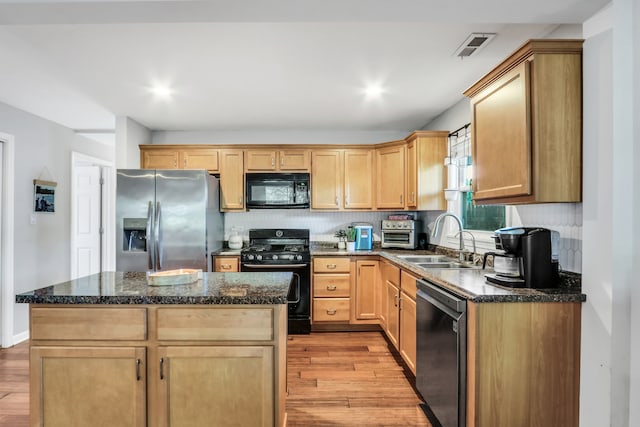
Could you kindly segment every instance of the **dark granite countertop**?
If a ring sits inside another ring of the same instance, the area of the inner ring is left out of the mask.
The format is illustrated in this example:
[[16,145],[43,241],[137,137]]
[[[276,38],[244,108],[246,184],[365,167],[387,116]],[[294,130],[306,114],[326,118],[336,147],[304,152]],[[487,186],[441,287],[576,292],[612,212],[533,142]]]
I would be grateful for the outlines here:
[[202,278],[191,284],[164,286],[148,286],[145,272],[103,272],[16,295],[16,303],[43,304],[218,304],[222,305],[233,304],[286,304],[289,286],[292,279],[292,273],[286,272],[262,273],[202,273]]
[[402,259],[397,255],[433,255],[434,251],[420,250],[400,250],[375,248],[370,251],[356,251],[350,252],[320,244],[311,247],[312,256],[378,256],[387,259],[418,276],[425,279],[470,301],[479,303],[502,302],[582,302],[586,301],[586,295],[581,292],[580,275],[573,273],[561,273],[561,282],[560,287],[551,289],[510,288],[488,283],[483,275],[494,271],[490,269],[484,270],[480,268],[452,269],[427,269],[419,267]]

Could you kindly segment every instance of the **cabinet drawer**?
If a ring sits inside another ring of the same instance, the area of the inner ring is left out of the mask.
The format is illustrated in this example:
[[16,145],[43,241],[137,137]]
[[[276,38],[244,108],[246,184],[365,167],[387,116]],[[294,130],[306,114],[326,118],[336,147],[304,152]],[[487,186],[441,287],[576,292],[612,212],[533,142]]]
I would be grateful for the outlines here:
[[314,297],[350,297],[350,275],[346,274],[314,274],[313,282],[314,286]]
[[313,319],[315,321],[349,321],[350,315],[350,298],[314,298]]
[[416,283],[417,278],[410,274],[404,271],[401,271],[401,289],[409,296],[414,300],[416,299],[416,294],[417,290]]
[[199,341],[220,340],[237,341],[272,340],[274,335],[273,330],[273,310],[269,308],[260,308],[256,307],[246,308],[197,308],[189,307],[185,308],[157,308],[157,340],[174,340]]
[[239,272],[239,261],[238,257],[214,257],[214,272]]
[[56,308],[32,307],[31,312],[31,339],[36,340],[145,340],[147,336],[146,322],[147,318],[147,312],[145,308],[104,308],[100,307],[84,308]]
[[325,272],[328,273],[350,273],[350,258],[319,257],[316,257],[313,262],[314,268],[314,272],[319,273]]

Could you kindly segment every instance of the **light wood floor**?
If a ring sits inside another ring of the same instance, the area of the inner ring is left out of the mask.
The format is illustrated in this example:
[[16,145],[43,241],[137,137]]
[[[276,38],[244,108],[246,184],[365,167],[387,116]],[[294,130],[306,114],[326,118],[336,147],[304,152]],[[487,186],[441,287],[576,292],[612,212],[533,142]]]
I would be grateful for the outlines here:
[[[288,357],[287,370],[289,394],[287,398],[288,427],[335,426],[431,426],[418,405],[421,401],[397,353],[392,350],[380,332],[324,332],[307,335],[291,335],[288,344]],[[0,349],[0,427],[28,427],[29,400],[28,395],[28,341],[8,349]]]

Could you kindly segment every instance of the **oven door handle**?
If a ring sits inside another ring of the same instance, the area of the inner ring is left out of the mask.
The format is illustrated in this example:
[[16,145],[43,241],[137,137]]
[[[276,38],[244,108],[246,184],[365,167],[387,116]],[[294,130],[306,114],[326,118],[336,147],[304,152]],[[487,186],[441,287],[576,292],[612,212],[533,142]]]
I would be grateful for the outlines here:
[[275,269],[292,268],[303,268],[308,266],[308,264],[279,264],[275,265],[255,264],[248,264],[244,263],[243,262],[242,267],[253,268]]
[[288,301],[289,304],[296,304],[300,302],[301,296],[301,281],[300,277],[297,273],[293,273],[293,277],[294,275],[296,280],[297,285],[295,287],[297,291],[296,294],[296,299],[293,301]]

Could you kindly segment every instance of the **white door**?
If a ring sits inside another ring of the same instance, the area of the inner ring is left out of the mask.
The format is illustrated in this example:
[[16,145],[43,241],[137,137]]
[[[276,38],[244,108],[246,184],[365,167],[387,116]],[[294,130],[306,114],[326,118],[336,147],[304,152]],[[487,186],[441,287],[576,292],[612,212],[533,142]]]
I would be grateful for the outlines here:
[[[2,223],[3,205],[2,201],[3,181],[3,177],[4,173],[3,168],[3,152],[4,142],[0,139],[0,272],[5,268],[2,264],[3,256],[3,246]],[[3,295],[4,281],[0,279],[0,349],[4,346],[1,344],[4,342],[3,337],[3,333],[4,329],[3,320],[6,314],[5,311],[6,310],[3,303]]]
[[74,242],[75,262],[72,266],[72,279],[101,272],[101,246],[102,209],[101,202],[102,197],[101,186],[101,166],[91,165],[89,166],[76,166],[74,178],[75,182],[75,221],[72,238]]

